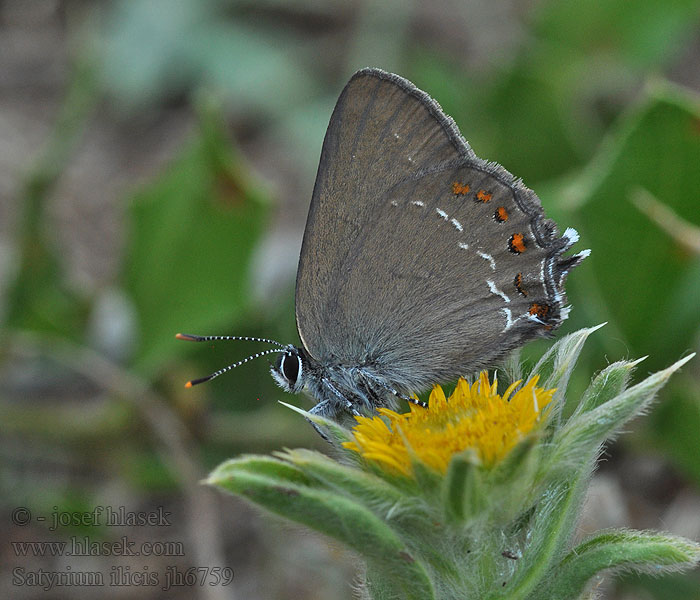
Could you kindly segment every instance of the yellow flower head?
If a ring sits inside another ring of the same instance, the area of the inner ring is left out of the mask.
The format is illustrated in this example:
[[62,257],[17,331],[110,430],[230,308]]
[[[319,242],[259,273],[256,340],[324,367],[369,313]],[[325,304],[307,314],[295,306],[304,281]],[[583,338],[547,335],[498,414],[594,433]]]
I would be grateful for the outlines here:
[[513,393],[521,381],[513,383],[501,397],[497,392],[497,380],[490,384],[487,372],[483,370],[478,379],[471,385],[464,379],[460,379],[451,397],[447,400],[441,387],[435,386],[430,395],[428,409],[411,404],[409,413],[401,414],[385,408],[378,409],[380,416],[370,417],[356,417],[358,423],[353,430],[354,441],[342,444],[350,449],[390,470],[407,475],[411,475],[411,455],[444,475],[453,455],[469,448],[473,448],[484,466],[491,466],[503,459],[513,447],[540,423],[544,409],[552,400],[555,389],[546,390],[536,387],[539,376],[534,376],[529,382]]

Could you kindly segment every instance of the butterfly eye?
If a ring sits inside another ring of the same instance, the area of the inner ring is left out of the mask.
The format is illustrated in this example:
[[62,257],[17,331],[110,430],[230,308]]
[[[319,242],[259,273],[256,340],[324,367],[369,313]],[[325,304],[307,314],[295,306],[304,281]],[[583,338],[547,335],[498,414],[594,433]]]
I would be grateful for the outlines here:
[[281,360],[280,369],[292,388],[296,384],[301,368],[301,361],[300,357],[289,353],[287,353],[282,356]]

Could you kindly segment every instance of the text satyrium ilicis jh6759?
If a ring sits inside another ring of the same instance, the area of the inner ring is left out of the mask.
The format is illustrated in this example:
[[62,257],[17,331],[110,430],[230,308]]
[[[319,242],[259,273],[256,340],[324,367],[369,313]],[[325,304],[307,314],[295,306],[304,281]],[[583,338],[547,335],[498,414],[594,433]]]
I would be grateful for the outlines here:
[[[545,219],[539,197],[500,165],[477,158],[455,124],[428,95],[403,78],[377,69],[362,69],[351,78],[338,99],[326,133],[302,245],[296,282],[296,322],[302,346],[298,347],[260,338],[178,335],[182,339],[201,341],[220,339],[258,339],[278,346],[252,356],[280,352],[271,374],[286,392],[306,392],[317,402],[310,412],[342,421],[382,406],[394,406],[397,399],[493,365],[507,353],[529,340],[552,332],[567,316],[564,282],[569,271],[587,255],[587,250],[571,256],[562,255],[579,239],[575,230],[569,228],[560,236],[553,221]],[[210,379],[246,361],[241,361],[189,385]]]

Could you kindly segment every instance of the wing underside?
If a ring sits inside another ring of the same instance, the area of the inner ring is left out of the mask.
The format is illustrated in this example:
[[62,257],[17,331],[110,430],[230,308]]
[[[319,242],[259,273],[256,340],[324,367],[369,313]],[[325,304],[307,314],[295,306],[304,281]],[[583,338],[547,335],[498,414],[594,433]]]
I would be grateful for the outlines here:
[[491,364],[499,355],[558,325],[562,315],[564,266],[571,268],[571,261],[560,256],[572,240],[558,237],[553,223],[544,219],[538,198],[500,166],[477,159],[452,122],[432,99],[405,80],[378,70],[363,70],[353,77],[341,95],[327,131],[305,233],[297,278],[296,305],[298,331],[308,352],[323,363],[366,367],[408,389],[417,389]]

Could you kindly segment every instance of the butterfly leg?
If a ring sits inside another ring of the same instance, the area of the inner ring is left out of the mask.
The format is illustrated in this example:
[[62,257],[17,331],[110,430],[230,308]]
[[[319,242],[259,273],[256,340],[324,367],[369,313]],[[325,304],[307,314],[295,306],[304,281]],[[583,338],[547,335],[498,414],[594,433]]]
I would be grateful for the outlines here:
[[385,382],[377,377],[369,373],[365,373],[365,377],[369,378],[380,386],[380,387],[389,392],[398,398],[407,402],[413,404],[420,406],[424,408],[429,408],[427,403],[405,395],[401,393]]
[[[335,412],[331,404],[327,399],[316,404],[309,412],[310,414],[317,415],[328,418],[335,418]],[[332,444],[332,442],[329,438],[318,425],[309,419],[307,420],[321,437],[328,443]]]
[[353,416],[360,416],[359,412],[351,401],[351,400],[344,396],[331,382],[324,378],[320,380],[324,385],[339,401],[339,405],[349,412]]
[[387,388],[393,394],[400,399],[412,404],[419,406],[423,408],[428,408],[428,404],[426,402],[419,400],[415,398],[404,395],[393,389]]
[[312,408],[308,412],[313,415],[317,415],[328,418],[333,418],[335,415],[335,411],[331,404],[328,400],[324,400],[319,402]]

